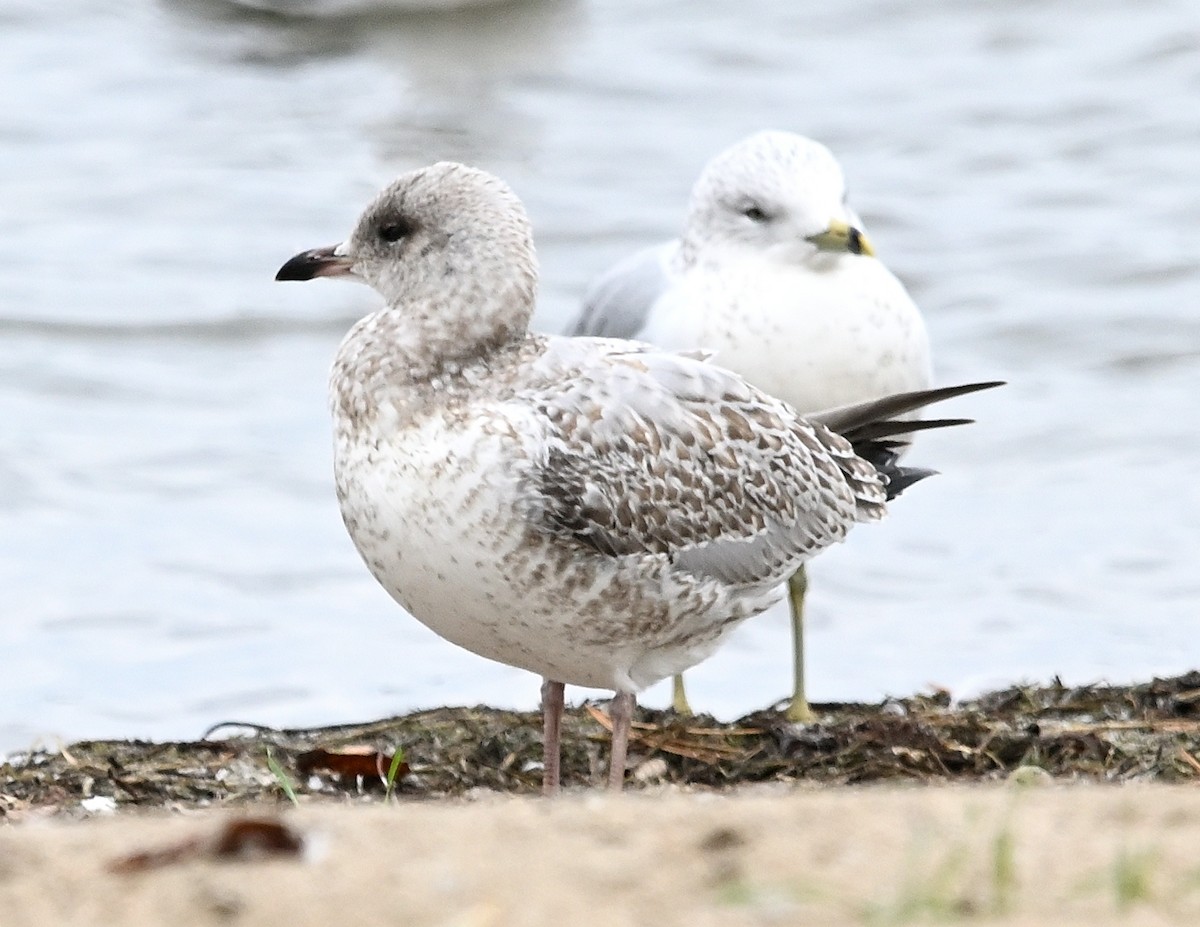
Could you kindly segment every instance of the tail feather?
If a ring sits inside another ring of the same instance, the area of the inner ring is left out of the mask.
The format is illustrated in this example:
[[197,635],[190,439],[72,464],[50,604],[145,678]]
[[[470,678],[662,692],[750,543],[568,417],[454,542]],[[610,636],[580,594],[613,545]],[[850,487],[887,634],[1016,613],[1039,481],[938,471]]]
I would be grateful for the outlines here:
[[[874,440],[907,435],[921,431],[971,424],[976,420],[967,418],[948,418],[946,419],[895,420],[886,420],[861,426],[853,432],[853,440],[858,441]],[[892,443],[907,446],[910,442],[901,440]]]
[[[812,414],[806,417],[822,424],[853,442],[858,429],[896,419],[901,416],[938,402],[979,391],[1004,385],[1004,381],[986,381],[947,387],[893,394],[882,398],[840,407]],[[910,431],[923,430],[918,419],[909,422],[899,421],[895,424],[907,424]],[[944,420],[951,424],[966,423],[953,420]],[[907,433],[898,431],[893,434]]]
[[886,476],[887,482],[886,489],[888,502],[894,499],[910,486],[929,476],[937,475],[939,471],[925,468],[893,466],[889,469],[881,471]]
[[1003,385],[1003,381],[987,381],[956,386],[897,394],[880,399],[838,408],[808,416],[848,440],[858,456],[872,464],[886,482],[888,500],[893,499],[909,486],[938,472],[930,469],[899,466],[899,457],[909,446],[903,437],[921,431],[970,424],[974,420],[959,418],[931,419],[903,419],[899,417],[940,401]]

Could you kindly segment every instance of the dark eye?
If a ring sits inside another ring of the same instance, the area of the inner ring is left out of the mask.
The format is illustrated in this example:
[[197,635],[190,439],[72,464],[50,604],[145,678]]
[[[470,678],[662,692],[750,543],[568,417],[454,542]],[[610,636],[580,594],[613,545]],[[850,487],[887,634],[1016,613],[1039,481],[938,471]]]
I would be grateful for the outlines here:
[[766,212],[756,205],[750,205],[741,210],[744,216],[757,223],[761,223],[766,221],[770,218]]
[[411,233],[412,227],[408,221],[402,219],[382,225],[379,229],[379,236],[385,241],[391,243],[397,242]]

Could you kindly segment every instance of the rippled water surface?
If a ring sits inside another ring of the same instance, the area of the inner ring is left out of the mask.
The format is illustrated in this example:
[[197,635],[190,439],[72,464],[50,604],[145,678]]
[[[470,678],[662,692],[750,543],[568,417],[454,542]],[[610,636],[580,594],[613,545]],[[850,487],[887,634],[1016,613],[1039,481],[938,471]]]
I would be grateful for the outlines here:
[[[1190,0],[993,3],[543,0],[466,14],[300,20],[246,12],[226,3],[9,0],[0,18],[0,584],[0,750],[43,736],[191,736],[224,717],[297,725],[356,719],[442,702],[535,705],[537,680],[454,649],[402,614],[365,573],[341,527],[331,489],[324,378],[343,330],[374,303],[365,288],[274,285],[273,272],[294,251],[339,240],[374,190],[402,170],[441,158],[465,159],[505,176],[530,206],[544,273],[538,324],[549,331],[565,323],[590,278],[624,252],[675,232],[692,179],[710,154],[759,127],[788,128],[821,138],[840,155],[880,253],[910,286],[930,322],[941,381],[1005,376],[1008,388],[958,404],[980,424],[922,440],[913,457],[944,472],[898,501],[885,524],[865,527],[813,566],[810,691],[817,700],[876,697],[936,683],[960,693],[1016,677],[1123,680],[1200,664],[1200,489],[1200,269],[1200,18]],[[719,655],[692,674],[696,704],[727,716],[780,698],[789,686],[785,613],[747,623]]]

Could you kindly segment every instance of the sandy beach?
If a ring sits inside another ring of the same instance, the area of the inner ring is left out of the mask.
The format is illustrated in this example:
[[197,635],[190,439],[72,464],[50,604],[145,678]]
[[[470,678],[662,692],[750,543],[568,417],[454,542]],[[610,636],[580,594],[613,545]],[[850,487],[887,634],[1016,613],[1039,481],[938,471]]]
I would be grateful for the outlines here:
[[[350,798],[342,805],[249,808],[62,822],[30,816],[0,832],[0,922],[7,927],[55,925],[259,925],[402,924],[475,926],[603,923],[609,925],[887,924],[982,921],[994,924],[1186,924],[1200,919],[1200,794],[1194,786],[1016,785],[838,788],[757,787],[722,795],[667,788],[623,796],[577,791],[557,801],[480,795],[473,800],[407,801],[363,807]],[[275,858],[190,856],[139,872],[113,872],[115,861],[216,833],[227,820],[245,815],[278,817],[305,842],[300,854]]]
[[[56,925],[413,925],[483,927],[565,924],[668,925],[969,923],[1067,925],[1200,924],[1200,722],[1195,717],[1200,678],[1193,674],[1122,687],[1012,687],[961,704],[925,694],[873,705],[822,706],[818,723],[800,727],[769,711],[727,723],[648,710],[640,711],[625,794],[600,791],[609,739],[604,708],[586,704],[569,710],[564,730],[567,790],[559,800],[539,798],[541,745],[538,715],[485,708],[438,708],[362,724],[288,731],[218,725],[210,738],[189,742],[94,741],[16,755],[0,763],[0,927]],[[401,755],[391,787],[379,777]]]

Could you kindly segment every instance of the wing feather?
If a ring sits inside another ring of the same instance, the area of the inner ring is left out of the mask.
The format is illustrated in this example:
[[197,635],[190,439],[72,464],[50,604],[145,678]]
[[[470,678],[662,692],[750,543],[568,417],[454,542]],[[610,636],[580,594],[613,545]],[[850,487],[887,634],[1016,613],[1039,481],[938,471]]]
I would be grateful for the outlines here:
[[[799,418],[788,406],[756,390],[734,374],[690,356],[664,354],[648,347],[593,339],[574,339],[573,359],[559,377],[530,398],[541,420],[543,451],[531,477],[540,526],[608,556],[666,554],[678,568],[733,583],[772,584],[782,581],[807,557],[844,537],[855,521],[879,518],[886,500],[886,487],[872,466],[855,455],[849,443],[825,427]],[[563,340],[551,339],[551,352]]]
[[638,337],[646,325],[652,305],[668,288],[670,281],[670,264],[678,248],[678,241],[673,241],[643,249],[622,260],[592,284],[585,294],[580,315],[566,330],[569,335],[632,339]]

